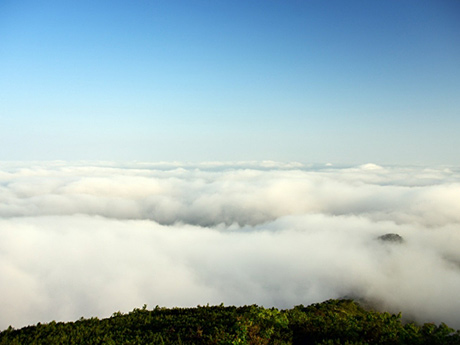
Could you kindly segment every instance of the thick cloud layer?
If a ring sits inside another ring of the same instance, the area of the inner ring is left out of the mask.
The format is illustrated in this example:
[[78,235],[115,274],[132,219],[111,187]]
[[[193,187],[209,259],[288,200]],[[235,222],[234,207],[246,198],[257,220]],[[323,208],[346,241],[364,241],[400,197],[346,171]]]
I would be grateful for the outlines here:
[[[0,316],[0,328],[17,327],[33,323],[93,316],[105,317],[118,310],[128,311],[145,303],[151,306],[195,306],[199,304],[257,304],[283,308],[346,296],[364,299],[391,311],[401,311],[409,318],[425,321],[445,322],[459,329],[460,252],[460,170],[451,168],[382,167],[370,164],[357,167],[303,166],[299,164],[258,163],[154,164],[57,164],[3,163],[0,167]],[[405,239],[403,243],[384,242],[376,238],[387,233],[397,233]]]

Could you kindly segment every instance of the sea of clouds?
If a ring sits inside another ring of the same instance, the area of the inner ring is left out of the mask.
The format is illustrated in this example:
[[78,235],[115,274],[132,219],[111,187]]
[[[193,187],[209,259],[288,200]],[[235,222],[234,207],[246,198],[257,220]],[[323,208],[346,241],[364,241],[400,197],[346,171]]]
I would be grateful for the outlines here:
[[[90,316],[106,317],[117,311],[127,312],[146,303],[150,309],[157,305],[170,307],[215,304],[235,305],[254,304],[287,308],[300,304],[306,305],[331,298],[350,297],[361,299],[381,308],[421,322],[443,322],[460,329],[460,169],[456,167],[383,167],[373,164],[351,167],[342,167],[262,162],[185,164],[181,163],[91,163],[39,162],[11,163],[2,162],[0,168],[0,329],[56,320],[71,320]],[[404,243],[381,241],[378,237],[388,233],[396,233],[403,237]]]

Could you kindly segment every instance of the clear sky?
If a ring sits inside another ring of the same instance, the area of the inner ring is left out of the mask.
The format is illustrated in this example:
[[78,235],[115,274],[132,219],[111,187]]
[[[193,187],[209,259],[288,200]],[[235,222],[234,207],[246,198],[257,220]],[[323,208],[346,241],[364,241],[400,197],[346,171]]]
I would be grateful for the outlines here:
[[460,2],[456,1],[195,1],[80,1],[0,0],[0,160],[137,160],[150,161],[269,160],[311,162],[401,164],[460,164]]

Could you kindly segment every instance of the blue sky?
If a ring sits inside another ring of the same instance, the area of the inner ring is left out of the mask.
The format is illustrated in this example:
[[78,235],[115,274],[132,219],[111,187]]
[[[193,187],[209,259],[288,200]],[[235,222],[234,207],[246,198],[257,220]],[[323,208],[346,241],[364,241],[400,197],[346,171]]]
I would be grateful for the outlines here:
[[81,1],[17,1],[1,0],[0,5],[0,160],[131,160],[154,161],[269,160],[311,162],[401,164],[460,164],[460,3],[456,1]]

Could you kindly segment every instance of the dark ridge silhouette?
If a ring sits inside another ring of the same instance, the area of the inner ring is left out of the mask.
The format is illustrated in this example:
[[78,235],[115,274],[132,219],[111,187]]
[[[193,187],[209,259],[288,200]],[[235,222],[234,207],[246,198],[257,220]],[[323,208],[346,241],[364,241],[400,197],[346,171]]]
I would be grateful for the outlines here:
[[400,243],[404,243],[405,241],[401,235],[394,233],[388,233],[378,237],[378,239],[385,242]]

